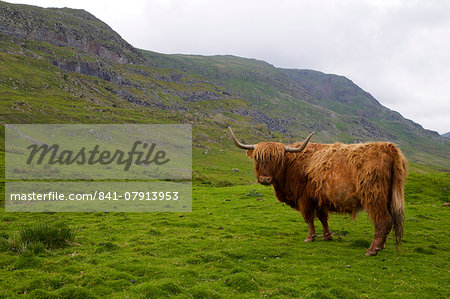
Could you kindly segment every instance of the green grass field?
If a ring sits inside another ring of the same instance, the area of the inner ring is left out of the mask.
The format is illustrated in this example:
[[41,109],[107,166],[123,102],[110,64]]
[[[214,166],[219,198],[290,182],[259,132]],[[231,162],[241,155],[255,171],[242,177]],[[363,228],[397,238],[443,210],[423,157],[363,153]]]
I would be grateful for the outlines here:
[[402,249],[396,252],[392,239],[388,240],[387,248],[374,257],[367,257],[363,255],[372,238],[373,228],[366,214],[361,212],[355,220],[343,215],[331,215],[330,224],[334,240],[303,243],[307,228],[299,213],[276,201],[271,188],[255,184],[214,187],[195,184],[193,192],[193,212],[186,213],[6,213],[2,210],[0,220],[3,239],[15,239],[25,224],[62,222],[76,231],[75,241],[60,249],[46,249],[32,243],[20,252],[3,247],[0,253],[0,297],[9,298],[24,294],[31,298],[80,298],[91,297],[134,298],[143,297],[162,298],[166,297],[187,298],[255,297],[370,298],[400,297],[429,298],[449,298],[450,260],[449,207],[442,207],[448,201],[449,175],[414,167],[407,180],[405,234]]

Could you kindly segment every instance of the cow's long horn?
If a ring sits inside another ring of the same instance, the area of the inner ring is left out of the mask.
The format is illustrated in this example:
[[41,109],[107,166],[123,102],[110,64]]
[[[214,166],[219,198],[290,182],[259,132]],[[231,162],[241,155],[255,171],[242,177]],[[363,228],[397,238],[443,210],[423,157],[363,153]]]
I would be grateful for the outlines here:
[[231,128],[231,126],[228,126],[229,132],[230,130],[231,137],[236,146],[243,149],[255,149],[256,145],[249,145],[243,144],[238,141]]
[[298,148],[291,147],[287,146],[285,146],[285,151],[288,152],[300,152],[304,150],[307,145],[309,141],[315,133],[314,130],[305,140],[302,145]]

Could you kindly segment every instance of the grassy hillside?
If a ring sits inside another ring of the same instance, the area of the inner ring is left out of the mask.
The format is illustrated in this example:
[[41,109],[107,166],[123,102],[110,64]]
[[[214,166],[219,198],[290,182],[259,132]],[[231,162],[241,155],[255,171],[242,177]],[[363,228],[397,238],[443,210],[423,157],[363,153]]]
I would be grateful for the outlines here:
[[297,141],[315,129],[315,142],[354,142],[384,140],[397,142],[412,162],[432,165],[440,169],[450,169],[450,142],[389,110],[346,78],[312,71],[278,69],[265,62],[231,56],[166,55],[134,49],[107,25],[85,11],[68,9],[44,9],[37,7],[0,2],[1,12],[0,43],[1,67],[0,80],[1,118],[3,122],[87,122],[91,123],[126,122],[184,122],[194,124],[194,144],[199,165],[211,166],[215,150],[220,157],[225,154],[220,149],[228,149],[230,144],[225,129],[228,124],[237,129],[241,138],[253,143],[263,140]]

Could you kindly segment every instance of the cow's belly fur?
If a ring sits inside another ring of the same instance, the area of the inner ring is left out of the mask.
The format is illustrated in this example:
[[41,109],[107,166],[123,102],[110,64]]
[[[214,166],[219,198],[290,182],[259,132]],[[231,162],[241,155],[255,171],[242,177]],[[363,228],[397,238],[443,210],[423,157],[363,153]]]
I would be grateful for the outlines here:
[[356,188],[354,184],[350,180],[343,178],[339,178],[336,173],[332,172],[325,181],[320,191],[321,205],[327,204],[333,209],[331,210],[346,212],[353,212],[361,207],[360,201],[357,197],[355,192]]
[[329,211],[343,213],[348,213],[354,215],[363,208],[359,199],[356,195],[356,186],[349,180],[339,179],[334,174],[327,180],[323,181],[320,189],[318,189],[317,193],[309,194],[296,189],[284,188],[278,188],[274,186],[276,196],[278,200],[289,205],[293,208],[301,211],[302,208],[311,205],[299,203],[302,201],[312,201],[316,202],[312,206]]

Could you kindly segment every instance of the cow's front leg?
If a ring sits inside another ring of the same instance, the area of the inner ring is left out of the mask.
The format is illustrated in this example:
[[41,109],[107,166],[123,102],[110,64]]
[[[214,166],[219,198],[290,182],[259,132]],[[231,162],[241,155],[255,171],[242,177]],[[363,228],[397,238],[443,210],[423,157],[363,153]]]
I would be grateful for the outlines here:
[[308,226],[308,235],[304,241],[305,242],[315,241],[316,235],[314,224],[314,217],[310,222],[305,220],[307,222]]
[[332,237],[330,229],[328,223],[328,213],[324,210],[323,209],[317,211],[317,216],[321,222],[323,227],[323,240],[327,241],[331,241],[332,239]]
[[306,210],[302,210],[302,214],[305,221],[308,225],[308,235],[304,241],[306,242],[315,241],[316,235],[314,224],[314,209],[304,209]]

